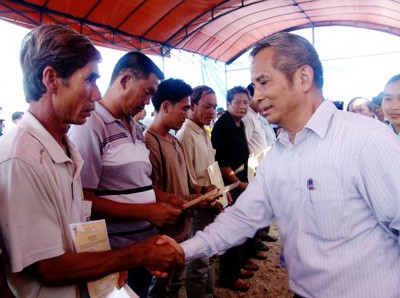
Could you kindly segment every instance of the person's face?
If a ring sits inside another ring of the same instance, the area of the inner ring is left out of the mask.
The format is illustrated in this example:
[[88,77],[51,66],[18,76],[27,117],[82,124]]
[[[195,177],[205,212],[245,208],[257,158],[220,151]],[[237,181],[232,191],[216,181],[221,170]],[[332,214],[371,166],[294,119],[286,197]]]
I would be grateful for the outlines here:
[[86,122],[86,118],[90,116],[91,112],[95,109],[94,103],[100,99],[101,95],[95,80],[99,79],[98,61],[91,61],[83,67],[77,70],[68,78],[66,82],[59,78],[56,79],[60,81],[55,95],[56,99],[53,102],[54,111],[65,124],[82,124]]
[[361,98],[353,101],[349,108],[349,111],[355,113],[366,116],[371,117],[373,117],[373,112],[369,110],[368,106],[365,101],[365,100]]
[[301,114],[301,109],[304,104],[303,98],[296,88],[295,85],[290,82],[283,73],[272,66],[274,49],[268,48],[262,50],[255,56],[251,65],[251,75],[255,90],[253,99],[258,101],[261,114],[271,123],[277,124],[282,127],[286,128],[291,119],[296,119],[293,117],[298,110]]
[[229,112],[233,118],[240,119],[244,117],[247,113],[249,105],[249,98],[247,94],[243,93],[238,93],[233,96],[233,97],[232,101],[227,103],[227,108]]
[[127,89],[122,104],[122,112],[124,116],[132,115],[136,114],[145,108],[145,105],[149,104],[151,98],[157,90],[160,81],[157,76],[153,72],[145,79],[136,79],[131,76],[126,83]]
[[169,113],[168,117],[169,121],[169,128],[175,130],[179,130],[182,126],[186,118],[188,118],[190,109],[191,108],[190,101],[190,97],[188,96],[182,99],[177,103],[173,105],[169,103],[170,105]]
[[382,109],[384,114],[387,119],[392,125],[396,127],[400,127],[400,81],[396,81],[387,85],[384,90],[384,95],[382,101]]
[[198,104],[194,104],[192,107],[192,114],[191,119],[196,123],[201,126],[208,125],[212,124],[211,123],[214,119],[216,115],[216,111],[217,103],[216,95],[213,93],[209,94],[207,94],[203,96],[202,97],[199,101]]
[[377,120],[384,121],[384,119],[385,117],[382,109],[381,106],[376,105],[374,108],[374,112],[375,116],[379,119]]

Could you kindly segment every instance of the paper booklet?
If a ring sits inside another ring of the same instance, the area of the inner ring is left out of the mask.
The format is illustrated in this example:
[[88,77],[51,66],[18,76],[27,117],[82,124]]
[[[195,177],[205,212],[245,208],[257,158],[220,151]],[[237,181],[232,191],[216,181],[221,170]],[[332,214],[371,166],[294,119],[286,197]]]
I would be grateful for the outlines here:
[[[95,220],[97,221],[92,221],[70,224],[70,228],[75,250],[77,253],[88,252],[97,252],[111,250],[110,246],[106,226],[105,220]],[[118,289],[118,283],[119,273],[114,273],[97,280],[87,283],[88,291],[91,298],[139,298],[135,292],[126,284],[120,289]]]
[[[211,184],[212,184],[219,188],[223,188],[224,187],[224,183],[220,169],[219,165],[217,161],[214,162],[214,163],[207,167],[207,170],[210,178]],[[224,193],[221,198],[217,199],[217,200],[224,208],[228,205],[228,201],[226,193]]]
[[248,180],[251,181],[254,177],[256,173],[257,169],[257,168],[260,163],[264,158],[267,152],[270,150],[271,146],[268,146],[257,154],[252,153],[249,155],[248,162]]
[[193,200],[187,203],[183,210],[187,209],[191,207],[199,202],[204,201],[202,200],[212,199],[222,195],[225,195],[226,197],[226,192],[227,192],[235,188],[239,185],[239,181],[221,188],[217,188]]

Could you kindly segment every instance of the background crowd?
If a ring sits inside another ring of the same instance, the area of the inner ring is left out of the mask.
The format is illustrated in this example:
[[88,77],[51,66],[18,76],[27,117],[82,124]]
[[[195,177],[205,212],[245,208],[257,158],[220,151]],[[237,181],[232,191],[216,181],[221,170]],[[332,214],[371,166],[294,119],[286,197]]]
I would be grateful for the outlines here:
[[[118,287],[127,283],[141,297],[178,297],[184,284],[187,297],[213,297],[217,277],[221,286],[244,292],[250,289],[249,280],[259,268],[251,259],[267,259],[268,246],[262,241],[277,241],[268,232],[268,226],[277,221],[283,244],[283,255],[289,270],[290,287],[296,297],[374,297],[385,291],[385,297],[395,297],[400,291],[397,281],[400,265],[393,265],[400,255],[398,244],[400,204],[400,190],[397,184],[400,144],[400,74],[389,79],[382,93],[371,100],[361,97],[351,100],[346,111],[339,111],[331,101],[322,98],[323,72],[316,50],[303,38],[289,33],[278,33],[257,44],[252,52],[251,83],[246,82],[227,91],[226,111],[218,110],[215,91],[207,86],[191,86],[181,79],[167,78],[151,59],[139,52],[128,52],[115,65],[108,90],[102,97],[96,84],[101,55],[87,38],[61,26],[45,25],[32,30],[26,37],[21,48],[21,61],[24,77],[23,85],[29,107],[28,111],[14,113],[15,127],[0,138],[0,214],[2,262],[2,295],[21,297],[85,297],[85,283],[119,271]],[[75,253],[68,224],[105,218],[111,251]],[[238,184],[223,200],[214,196],[193,204],[189,203],[221,186],[210,173],[213,165],[220,171],[223,185]],[[144,124],[145,108],[151,101],[155,110],[151,122]],[[220,263],[219,277],[215,276],[215,265],[218,258]],[[378,249],[382,254],[373,255]]]

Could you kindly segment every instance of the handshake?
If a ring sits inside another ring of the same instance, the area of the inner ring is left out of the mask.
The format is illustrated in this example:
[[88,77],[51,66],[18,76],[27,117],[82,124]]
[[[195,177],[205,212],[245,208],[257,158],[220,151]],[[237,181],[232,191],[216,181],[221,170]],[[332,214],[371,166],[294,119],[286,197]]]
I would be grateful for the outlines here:
[[141,246],[142,256],[142,266],[149,270],[151,274],[158,278],[165,278],[168,276],[168,272],[173,270],[178,267],[184,265],[184,253],[182,249],[177,242],[171,238],[165,235],[158,235],[147,240],[137,245]]

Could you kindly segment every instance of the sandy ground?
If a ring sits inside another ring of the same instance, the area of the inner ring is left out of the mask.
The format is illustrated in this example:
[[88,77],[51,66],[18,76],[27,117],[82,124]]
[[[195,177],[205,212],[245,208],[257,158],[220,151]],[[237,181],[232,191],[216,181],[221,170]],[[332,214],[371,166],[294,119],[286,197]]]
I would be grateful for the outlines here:
[[[271,249],[267,252],[268,258],[267,260],[252,260],[260,266],[260,270],[255,272],[255,276],[247,281],[251,282],[251,287],[249,291],[244,293],[234,291],[221,287],[217,284],[215,296],[219,298],[234,298],[241,297],[264,298],[287,298],[292,297],[292,295],[288,288],[287,270],[280,267],[279,261],[281,249],[281,243],[279,239],[277,242],[263,242]],[[277,230],[273,225],[271,228],[270,234],[279,238]],[[181,298],[186,298],[186,294],[182,293]]]

